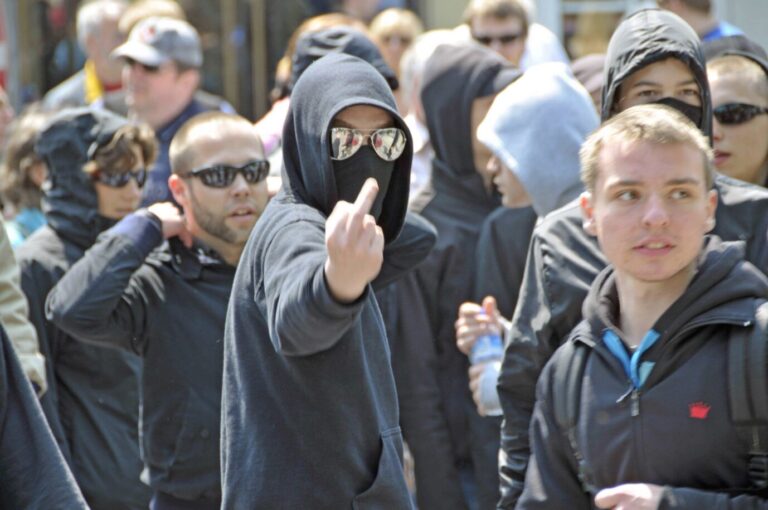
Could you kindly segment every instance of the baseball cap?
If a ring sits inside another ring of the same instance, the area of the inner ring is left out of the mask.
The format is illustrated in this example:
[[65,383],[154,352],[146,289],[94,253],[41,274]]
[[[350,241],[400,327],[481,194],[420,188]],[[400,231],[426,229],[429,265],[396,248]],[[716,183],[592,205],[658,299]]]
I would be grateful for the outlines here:
[[200,38],[194,27],[185,21],[164,17],[151,17],[140,22],[132,29],[126,42],[114,50],[113,57],[120,58],[129,58],[145,65],[152,66],[159,66],[169,61],[173,61],[186,67],[200,67],[202,63],[202,54]]

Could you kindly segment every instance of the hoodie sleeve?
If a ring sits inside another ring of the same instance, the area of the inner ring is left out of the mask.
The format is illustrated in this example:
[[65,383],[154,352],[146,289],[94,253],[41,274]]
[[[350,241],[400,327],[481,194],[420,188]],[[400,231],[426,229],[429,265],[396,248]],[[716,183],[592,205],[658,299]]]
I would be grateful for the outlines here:
[[537,387],[537,396],[531,424],[531,443],[532,453],[525,478],[525,486],[515,509],[520,510],[556,509],[567,508],[573,510],[588,510],[592,508],[591,495],[584,492],[575,469],[575,462],[562,430],[557,426],[551,404],[552,382],[550,365],[542,374]]
[[347,304],[336,301],[331,294],[325,278],[324,266],[327,254],[323,226],[303,221],[294,221],[280,228],[266,247],[262,262],[263,273],[263,291],[265,295],[268,328],[271,340],[277,352],[290,356],[307,356],[329,349],[335,345],[358,317],[361,310],[370,297],[370,286],[355,302]]
[[535,231],[529,251],[519,297],[510,332],[511,338],[506,348],[498,383],[499,395],[504,414],[501,436],[500,477],[501,500],[499,508],[513,508],[522,489],[530,451],[528,431],[535,398],[535,388],[541,369],[581,316],[581,303],[591,278],[585,283],[584,292],[580,294],[569,287],[583,283],[573,275],[565,275],[569,278],[561,292],[553,288],[554,273],[558,272],[557,263],[550,254],[560,249],[568,253],[567,249],[550,246],[542,236]]
[[35,329],[28,319],[28,303],[20,287],[20,276],[19,269],[3,225],[0,220],[0,321],[6,329],[24,371],[28,378],[38,386],[41,394],[47,390],[44,357],[40,354],[37,335]]
[[768,500],[763,497],[750,495],[742,495],[734,496],[727,494],[688,488],[665,487],[657,510],[695,510],[704,508],[714,510],[763,510],[768,509]]
[[406,215],[402,231],[396,240],[385,247],[384,252],[384,261],[380,273],[372,283],[373,288],[377,291],[385,287],[390,283],[409,271],[425,260],[436,243],[437,233],[432,224],[420,215],[409,211]]
[[0,327],[0,469],[3,479],[0,495],[0,508],[60,508],[83,509],[87,508],[73,477],[66,465],[50,431],[39,405],[3,330]]
[[159,220],[150,215],[133,214],[127,217],[99,238],[96,244],[65,274],[49,294],[46,304],[46,314],[49,320],[77,339],[96,344],[121,348],[142,355],[145,346],[150,295],[155,291],[143,284],[135,275],[151,251],[163,241]]

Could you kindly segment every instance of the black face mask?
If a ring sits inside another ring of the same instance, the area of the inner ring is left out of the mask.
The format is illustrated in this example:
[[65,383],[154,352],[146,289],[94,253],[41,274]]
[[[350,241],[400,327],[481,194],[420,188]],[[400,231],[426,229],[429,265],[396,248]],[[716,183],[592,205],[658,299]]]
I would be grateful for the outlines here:
[[347,159],[332,161],[336,183],[338,199],[353,203],[356,199],[366,179],[370,177],[375,178],[379,186],[379,190],[370,212],[374,218],[379,219],[391,177],[394,170],[395,161],[387,162],[380,158],[368,144],[358,150],[353,156]]
[[665,97],[653,102],[653,104],[662,104],[674,108],[683,114],[699,128],[702,128],[701,122],[702,120],[702,107],[691,105],[678,99],[670,97]]

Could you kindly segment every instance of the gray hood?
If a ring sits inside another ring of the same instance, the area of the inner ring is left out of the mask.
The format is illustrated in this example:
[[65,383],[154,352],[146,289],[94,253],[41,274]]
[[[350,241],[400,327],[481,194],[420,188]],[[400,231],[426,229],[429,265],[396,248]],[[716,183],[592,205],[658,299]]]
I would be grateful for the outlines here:
[[584,88],[571,76],[567,66],[561,63],[550,63],[534,66],[497,96],[490,110],[478,129],[478,137],[507,167],[513,171],[531,198],[537,215],[542,216],[576,198],[582,189],[579,173],[579,150],[586,137],[599,126],[599,119],[590,97]]

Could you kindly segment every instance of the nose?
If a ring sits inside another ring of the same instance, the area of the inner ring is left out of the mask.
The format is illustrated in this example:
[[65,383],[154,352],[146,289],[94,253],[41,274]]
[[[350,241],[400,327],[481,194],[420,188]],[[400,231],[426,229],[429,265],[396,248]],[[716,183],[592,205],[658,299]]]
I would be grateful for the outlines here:
[[491,49],[497,52],[501,52],[503,48],[503,44],[500,39],[496,38],[493,38],[490,43],[489,46]]
[[669,222],[669,215],[663,198],[656,195],[651,195],[646,201],[643,213],[643,222],[646,226],[655,228],[667,226]]
[[141,197],[141,189],[138,185],[135,179],[130,179],[128,183],[121,188],[120,189],[122,193],[121,194],[126,201],[132,203],[136,203]]
[[712,126],[712,133],[713,141],[719,141],[723,139],[724,135],[723,131],[722,126],[715,117],[713,117]]
[[251,194],[251,188],[242,173],[238,173],[235,178],[230,187],[230,193],[235,196],[247,196]]

